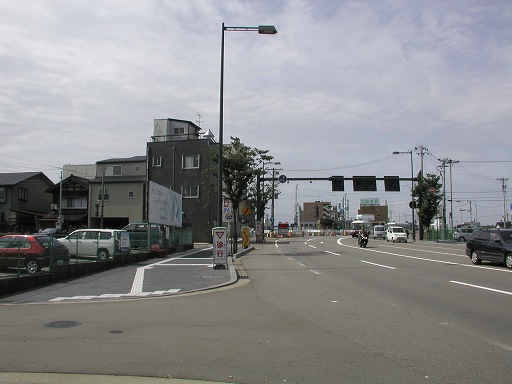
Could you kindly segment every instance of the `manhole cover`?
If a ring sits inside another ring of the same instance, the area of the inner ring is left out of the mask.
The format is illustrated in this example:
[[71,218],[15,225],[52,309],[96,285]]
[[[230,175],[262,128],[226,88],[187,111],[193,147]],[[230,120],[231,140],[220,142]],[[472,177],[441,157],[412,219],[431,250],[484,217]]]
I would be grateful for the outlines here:
[[110,331],[109,332],[109,333],[114,334],[120,334],[125,332],[121,330],[112,330]]
[[56,321],[48,323],[45,324],[46,327],[51,328],[68,328],[77,326],[81,325],[81,323],[77,321],[64,320],[62,321]]

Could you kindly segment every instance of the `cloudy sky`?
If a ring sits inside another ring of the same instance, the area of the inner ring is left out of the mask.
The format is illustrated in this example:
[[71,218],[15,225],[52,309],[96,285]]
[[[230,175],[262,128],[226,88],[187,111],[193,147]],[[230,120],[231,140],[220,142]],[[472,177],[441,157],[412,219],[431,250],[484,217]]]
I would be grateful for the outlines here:
[[[279,34],[266,36],[251,32],[225,32],[224,142],[234,135],[250,147],[269,150],[288,178],[367,175],[411,177],[410,154],[392,155],[392,151],[407,151],[424,146],[423,166],[426,173],[438,173],[442,158],[457,161],[447,172],[447,192],[453,199],[453,223],[470,220],[470,216],[486,225],[497,222],[506,210],[510,216],[512,159],[512,2],[508,0],[387,0],[372,1],[324,0],[4,0],[0,1],[0,126],[2,137],[0,172],[42,171],[56,182],[63,164],[89,164],[109,158],[142,155],[151,136],[155,117],[189,120],[218,135],[221,31],[223,22],[228,26],[275,25]],[[275,204],[276,221],[293,221],[295,199],[300,203],[318,200],[340,204],[346,193],[352,215],[356,213],[361,198],[380,198],[381,203],[387,202],[395,220],[410,219],[408,182],[402,183],[402,193],[385,192],[381,181],[377,192],[353,193],[350,182],[345,182],[345,192],[331,192],[330,182],[291,182],[281,185],[281,195]],[[415,172],[421,168],[421,157],[413,152]],[[504,203],[503,180],[508,178],[506,199]]]

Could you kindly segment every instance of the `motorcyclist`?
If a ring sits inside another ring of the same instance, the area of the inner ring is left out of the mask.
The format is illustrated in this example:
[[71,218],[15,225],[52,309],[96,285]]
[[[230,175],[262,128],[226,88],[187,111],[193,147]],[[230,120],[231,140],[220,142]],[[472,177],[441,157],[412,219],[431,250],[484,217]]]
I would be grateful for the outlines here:
[[369,233],[367,229],[365,228],[363,228],[360,232],[359,230],[358,240],[358,244],[361,245],[361,243],[362,237],[366,237],[367,240],[369,237]]

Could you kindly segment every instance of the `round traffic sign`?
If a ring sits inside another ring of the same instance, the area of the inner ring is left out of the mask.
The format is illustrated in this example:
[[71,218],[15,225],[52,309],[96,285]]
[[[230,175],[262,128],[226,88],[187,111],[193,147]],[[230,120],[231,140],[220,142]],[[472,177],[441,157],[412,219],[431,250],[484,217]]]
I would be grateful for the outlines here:
[[287,179],[288,178],[284,175],[280,175],[278,179],[280,183],[286,183]]

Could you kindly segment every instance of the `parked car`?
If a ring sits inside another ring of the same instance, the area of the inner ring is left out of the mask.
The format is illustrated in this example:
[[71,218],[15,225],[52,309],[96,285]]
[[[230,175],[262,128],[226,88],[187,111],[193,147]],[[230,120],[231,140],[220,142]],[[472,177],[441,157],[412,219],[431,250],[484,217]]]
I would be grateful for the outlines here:
[[105,260],[116,255],[130,252],[130,241],[128,232],[122,230],[100,229],[83,229],[76,230],[64,238],[59,240],[66,246],[69,251],[70,255],[81,257],[88,257],[92,256],[96,257],[100,260]]
[[466,255],[470,257],[473,264],[477,265],[484,261],[490,261],[500,263],[504,263],[508,268],[512,269],[512,229],[483,229],[481,230],[475,230],[466,243]]
[[44,267],[48,267],[51,263],[60,264],[68,263],[70,258],[68,249],[56,239],[44,234],[36,234],[32,235],[7,235],[0,237],[0,267],[9,268],[18,268],[18,266],[25,268],[29,274],[34,274],[40,271]]
[[374,239],[379,238],[386,239],[386,229],[384,225],[375,225],[373,229],[373,237]]
[[407,242],[407,234],[404,228],[399,226],[390,226],[387,228],[386,235],[386,240],[388,241],[397,242],[395,241],[402,242]]
[[52,236],[55,238],[62,238],[68,235],[68,233],[66,230],[55,228],[45,228],[41,233]]
[[474,228],[464,227],[460,228],[458,228],[454,231],[453,235],[453,239],[455,240],[464,242],[465,241],[470,237],[474,230]]
[[[132,249],[138,248],[141,249],[148,249],[148,236],[150,236],[151,240],[150,245],[159,244],[161,233],[160,226],[152,223],[150,227],[148,223],[131,223],[122,229],[128,231],[130,238],[130,244]],[[150,235],[147,234],[150,230]]]

